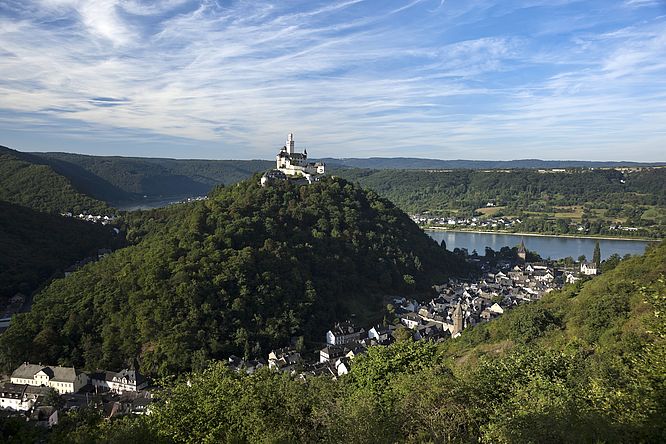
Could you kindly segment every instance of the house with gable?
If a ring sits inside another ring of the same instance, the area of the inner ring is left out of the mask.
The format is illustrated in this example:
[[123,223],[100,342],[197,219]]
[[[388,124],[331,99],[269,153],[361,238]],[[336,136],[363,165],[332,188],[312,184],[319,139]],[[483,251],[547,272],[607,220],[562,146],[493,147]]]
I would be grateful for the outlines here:
[[119,372],[105,371],[99,371],[91,374],[90,379],[91,384],[98,390],[109,391],[120,394],[127,392],[137,392],[148,386],[148,380],[136,371],[129,369],[124,369]]
[[26,384],[16,384],[8,382],[0,386],[0,410],[5,409],[17,411],[28,411],[36,404],[47,396],[51,389],[46,387],[38,387]]
[[365,330],[362,328],[357,329],[351,322],[347,321],[348,322],[336,323],[333,329],[329,330],[326,334],[326,343],[330,345],[342,345],[353,342],[357,342],[361,339],[362,335],[365,336]]
[[44,366],[40,364],[32,364],[25,362],[13,372],[11,376],[11,382],[15,384],[25,384],[33,386],[38,386],[51,387],[60,394],[71,393],[75,393],[88,383],[88,378],[85,373],[72,367],[50,366]]
[[295,370],[298,365],[302,363],[303,360],[300,354],[294,349],[290,347],[286,347],[271,351],[268,356],[268,363],[270,370],[289,371]]
[[580,266],[580,270],[581,274],[586,275],[597,275],[598,273],[598,269],[596,265],[592,262],[589,262],[583,261]]

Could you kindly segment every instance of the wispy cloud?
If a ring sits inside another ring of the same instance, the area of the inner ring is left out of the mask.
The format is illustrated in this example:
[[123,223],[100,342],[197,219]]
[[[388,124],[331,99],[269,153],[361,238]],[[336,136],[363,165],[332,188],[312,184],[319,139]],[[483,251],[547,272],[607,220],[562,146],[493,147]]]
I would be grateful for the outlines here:
[[[61,147],[71,142],[73,150],[94,152],[99,143],[107,153],[134,143],[140,147],[160,143],[162,153],[148,148],[141,154],[182,157],[269,158],[288,130],[312,147],[311,155],[346,157],[371,155],[485,158],[623,158],[629,153],[637,160],[656,160],[663,155],[653,147],[665,141],[666,102],[661,91],[666,90],[666,20],[649,16],[649,8],[635,8],[628,15],[623,5],[598,12],[583,10],[578,2],[564,1],[443,2],[438,0],[397,1],[255,2],[99,0],[44,0],[34,3],[9,3],[0,9],[0,126],[27,148],[44,149],[55,139]],[[537,38],[520,30],[524,27],[541,32]]]

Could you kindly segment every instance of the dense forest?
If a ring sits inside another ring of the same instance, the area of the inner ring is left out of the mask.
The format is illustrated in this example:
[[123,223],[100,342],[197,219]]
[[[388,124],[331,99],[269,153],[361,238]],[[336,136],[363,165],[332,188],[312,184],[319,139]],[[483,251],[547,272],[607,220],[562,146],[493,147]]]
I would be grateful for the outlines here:
[[252,180],[214,190],[208,200],[130,215],[126,222],[131,245],[64,278],[55,281],[36,296],[32,312],[15,317],[10,328],[0,338],[0,363],[6,371],[24,361],[51,362],[88,368],[122,368],[138,356],[142,371],[150,375],[170,374],[198,367],[206,360],[236,354],[248,356],[263,355],[270,348],[287,344],[292,337],[320,338],[333,321],[355,315],[364,322],[381,314],[388,294],[430,292],[432,284],[467,271],[466,264],[428,237],[401,211],[390,202],[341,179],[328,178],[311,186],[298,186],[286,181],[262,188],[256,175]]
[[47,439],[51,442],[184,443],[217,442],[413,442],[580,443],[595,442],[618,443],[634,442],[659,443],[666,441],[666,282],[666,242],[647,250],[645,256],[627,259],[600,277],[548,294],[540,301],[518,307],[494,321],[464,331],[462,337],[439,344],[402,340],[388,347],[372,347],[366,355],[356,357],[350,373],[336,381],[323,377],[298,378],[263,370],[250,376],[230,371],[223,362],[212,362],[206,370],[188,374],[166,384],[151,415],[136,417],[128,416],[105,422],[97,412],[84,410],[67,414],[49,434],[20,421],[7,421],[0,429],[0,437],[14,434],[29,440]]
[[33,153],[49,165],[56,171],[67,177],[83,192],[98,199],[115,204],[125,202],[164,197],[175,197],[205,195],[216,185],[221,184],[227,185],[246,179],[255,173],[274,167],[274,162],[262,160],[185,160],[154,158],[143,158],[100,156],[94,156],[66,153]]
[[456,208],[473,209],[485,206],[489,201],[498,206],[518,205],[526,210],[538,205],[565,206],[597,201],[609,204],[659,205],[666,206],[666,167],[637,172],[626,175],[616,170],[573,170],[567,173],[543,173],[527,170],[503,171],[468,171],[464,170],[441,172],[387,170],[367,170],[353,169],[337,171],[336,174],[349,180],[356,181],[388,198],[404,210],[410,212]]
[[0,308],[11,297],[18,293],[28,295],[57,271],[61,271],[79,260],[96,253],[98,249],[116,246],[119,241],[112,233],[111,228],[57,215],[44,214],[24,207],[0,201]]
[[16,151],[0,146],[0,200],[28,207],[38,211],[53,213],[68,212],[68,211],[76,213],[83,211],[99,213],[108,213],[109,209],[107,204],[84,194],[74,186],[69,179],[55,172],[53,168],[45,164],[36,156]]

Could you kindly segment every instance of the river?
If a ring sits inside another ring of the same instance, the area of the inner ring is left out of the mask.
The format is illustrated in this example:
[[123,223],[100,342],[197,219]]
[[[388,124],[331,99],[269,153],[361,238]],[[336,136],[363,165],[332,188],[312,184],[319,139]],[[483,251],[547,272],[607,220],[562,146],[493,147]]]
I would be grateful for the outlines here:
[[588,259],[592,258],[596,241],[599,240],[602,259],[605,259],[615,253],[623,256],[627,254],[640,255],[651,242],[638,240],[579,238],[550,236],[535,236],[515,234],[500,234],[473,232],[441,231],[426,230],[426,233],[438,242],[445,241],[447,249],[451,251],[455,248],[466,248],[470,254],[474,249],[483,256],[486,245],[496,251],[505,246],[513,247],[519,245],[522,239],[526,248],[537,253],[543,258],[560,259],[570,256],[576,259],[581,255],[585,255]]

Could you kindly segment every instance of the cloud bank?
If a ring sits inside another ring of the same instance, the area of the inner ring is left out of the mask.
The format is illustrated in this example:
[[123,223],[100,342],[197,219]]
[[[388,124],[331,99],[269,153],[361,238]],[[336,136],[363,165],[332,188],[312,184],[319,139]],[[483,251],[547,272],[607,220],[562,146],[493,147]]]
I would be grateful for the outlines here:
[[212,158],[270,158],[289,131],[296,133],[297,143],[311,147],[311,155],[341,157],[398,156],[486,159],[526,158],[663,161],[666,132],[666,11],[659,2],[631,0],[613,5],[600,1],[457,1],[453,0],[375,1],[368,0],[280,2],[230,1],[46,0],[31,2],[11,0],[0,4],[0,132],[6,136],[0,143],[28,150],[63,150],[101,154]]

